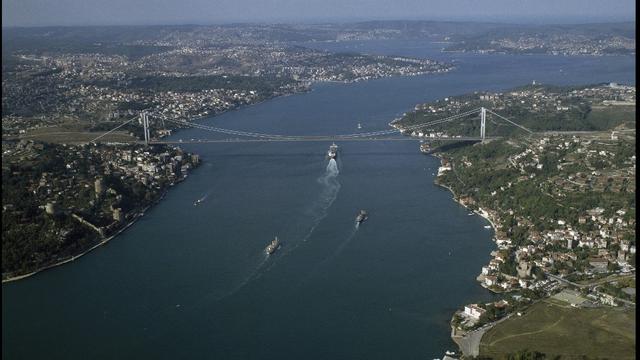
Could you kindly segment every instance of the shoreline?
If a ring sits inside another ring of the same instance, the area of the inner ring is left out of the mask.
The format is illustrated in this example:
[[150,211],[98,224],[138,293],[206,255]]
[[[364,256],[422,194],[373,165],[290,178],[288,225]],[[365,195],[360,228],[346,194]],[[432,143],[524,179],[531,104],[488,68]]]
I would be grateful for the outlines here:
[[456,194],[455,193],[451,188],[446,185],[436,182],[435,181],[435,185],[442,187],[448,190],[453,196],[453,200],[457,203],[464,207],[464,208],[469,210],[475,214],[479,215],[490,223],[493,231],[494,231],[494,234],[496,230],[496,226],[494,222],[490,219],[486,213],[471,209],[465,205],[459,200],[456,198]]
[[[495,224],[485,211],[480,211],[471,209],[463,203],[457,198],[457,194],[448,186],[438,181],[438,177],[437,174],[433,184],[442,187],[448,190],[452,195],[452,199],[457,203],[474,213],[482,217],[490,223],[493,231],[496,232],[497,228]],[[432,155],[437,158],[438,158],[442,161],[441,157],[436,155]]]
[[[479,345],[482,336],[487,329],[486,328],[480,332],[477,330],[459,335],[450,321],[450,326],[451,330],[450,337],[453,342],[457,345],[460,352],[464,354],[467,347],[470,346],[473,339],[468,339],[466,335],[475,334],[480,334],[480,338],[476,339]],[[434,181],[434,184],[447,190],[452,194],[452,199],[465,208],[482,217],[490,223],[491,227],[494,232],[494,236],[492,236],[492,241],[495,245],[495,234],[497,230],[496,224],[491,220],[485,211],[472,210],[458,199],[457,195],[453,189],[447,185],[439,181],[437,174]],[[481,281],[480,285],[485,289],[494,293],[497,293],[491,289],[486,287]],[[433,156],[440,159],[442,166],[442,157],[433,154]],[[455,311],[451,318],[452,320],[455,315]],[[498,322],[494,322],[491,326],[495,325]],[[479,354],[471,354],[476,356]]]
[[[39,273],[68,263],[73,261],[106,244],[118,236],[135,223],[150,209],[161,201],[168,193],[169,189],[167,188],[160,196],[160,197],[137,213],[133,217],[131,220],[113,234],[87,249],[78,254],[66,258],[57,262],[50,264],[26,274],[19,275],[7,278],[2,280],[2,284],[18,281],[35,275]],[[184,177],[175,183],[177,184],[187,179]]]
[[[315,91],[314,86],[326,84],[351,84],[359,82],[377,80],[388,78],[401,77],[412,77],[419,76],[436,75],[449,72],[458,69],[454,66],[450,66],[452,67],[442,72],[434,71],[430,71],[413,74],[398,74],[367,78],[357,78],[349,80],[309,80],[305,81],[305,88],[299,91],[294,91],[272,96],[270,96],[256,102],[243,104],[227,109],[226,109],[214,114],[196,115],[188,117],[187,121],[191,121],[198,122],[207,120],[211,120],[226,113],[243,109],[243,108],[261,104],[271,100],[297,95],[303,94]],[[170,136],[178,135],[179,130],[186,129],[183,127],[175,127],[177,128],[171,129],[174,133]],[[398,128],[391,124],[393,123],[393,120],[389,125],[397,129]]]
[[60,261],[35,270],[27,274],[20,275],[1,280],[3,284],[16,281],[27,278],[49,269],[60,266],[73,261],[92,251],[101,246],[104,245],[119,235],[125,230],[135,223],[144,213],[147,209],[146,207],[142,213],[136,214],[133,219],[120,229],[114,234],[102,240],[96,244],[80,253],[72,256]]

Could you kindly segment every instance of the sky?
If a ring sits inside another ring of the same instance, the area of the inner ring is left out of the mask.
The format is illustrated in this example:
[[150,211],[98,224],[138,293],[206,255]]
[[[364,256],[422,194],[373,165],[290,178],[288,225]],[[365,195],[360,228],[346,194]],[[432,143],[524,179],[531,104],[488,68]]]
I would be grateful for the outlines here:
[[543,23],[621,21],[635,21],[635,0],[630,0],[2,0],[2,26],[99,25],[201,24],[215,24],[235,22],[284,22],[289,23],[320,22],[338,22],[393,19],[422,20],[468,20],[519,23]]

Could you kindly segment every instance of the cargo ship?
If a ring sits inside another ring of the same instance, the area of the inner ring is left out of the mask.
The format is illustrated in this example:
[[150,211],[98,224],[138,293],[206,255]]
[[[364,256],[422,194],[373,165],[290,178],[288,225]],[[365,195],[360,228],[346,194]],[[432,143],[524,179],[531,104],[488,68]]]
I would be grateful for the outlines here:
[[356,217],[356,224],[359,224],[366,220],[368,217],[368,215],[366,211],[364,210],[360,210],[360,211]]
[[329,159],[334,159],[337,157],[337,153],[338,147],[334,142],[329,148],[327,155]]
[[265,249],[265,252],[269,255],[273,254],[279,247],[280,245],[280,243],[278,238],[277,235]]

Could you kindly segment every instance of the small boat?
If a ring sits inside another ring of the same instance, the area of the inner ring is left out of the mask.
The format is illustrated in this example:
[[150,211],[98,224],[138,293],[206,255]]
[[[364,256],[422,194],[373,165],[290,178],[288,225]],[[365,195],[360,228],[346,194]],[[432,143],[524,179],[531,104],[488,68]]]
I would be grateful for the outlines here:
[[486,229],[490,229],[493,227],[489,225],[485,225],[484,228]]
[[193,205],[196,206],[200,205],[203,201],[201,200],[203,199],[197,199],[194,203]]
[[357,126],[358,129],[362,129],[362,126],[359,122]]
[[265,252],[269,255],[273,254],[279,247],[280,245],[280,243],[278,238],[277,235],[265,249]]
[[359,224],[366,220],[368,217],[368,215],[366,211],[364,210],[360,210],[360,211],[356,217],[355,222],[356,220],[356,224]]
[[334,142],[329,148],[327,155],[329,159],[334,159],[337,157],[337,153],[338,147]]

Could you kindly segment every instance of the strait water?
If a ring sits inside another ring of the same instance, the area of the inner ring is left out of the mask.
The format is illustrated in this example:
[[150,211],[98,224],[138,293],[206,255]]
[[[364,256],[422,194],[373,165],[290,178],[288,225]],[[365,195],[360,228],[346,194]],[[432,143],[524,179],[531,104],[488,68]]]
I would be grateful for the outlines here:
[[[453,202],[450,193],[433,185],[438,159],[420,154],[415,142],[341,142],[338,161],[334,165],[325,159],[328,143],[213,144],[184,145],[184,149],[201,154],[204,163],[125,233],[108,244],[69,264],[2,287],[2,359],[177,359],[431,359],[456,346],[449,339],[448,321],[454,310],[468,302],[487,301],[491,296],[473,280],[494,249],[486,222]],[[428,57],[455,61],[459,69],[449,74],[386,79],[348,84],[319,84],[308,93],[279,98],[203,121],[217,126],[283,134],[333,134],[357,132],[356,124],[361,121],[364,131],[381,129],[417,103],[476,90],[500,90],[536,81],[557,84],[605,82],[635,83],[635,57],[573,57],[443,54],[437,51],[441,45],[417,41],[342,42],[305,44],[331,50]],[[276,234],[283,246],[268,259],[262,250]],[[175,138],[212,138],[200,130],[182,130]],[[356,230],[353,219],[360,208],[367,209],[371,217]],[[202,205],[193,207],[194,200],[204,198]]]

